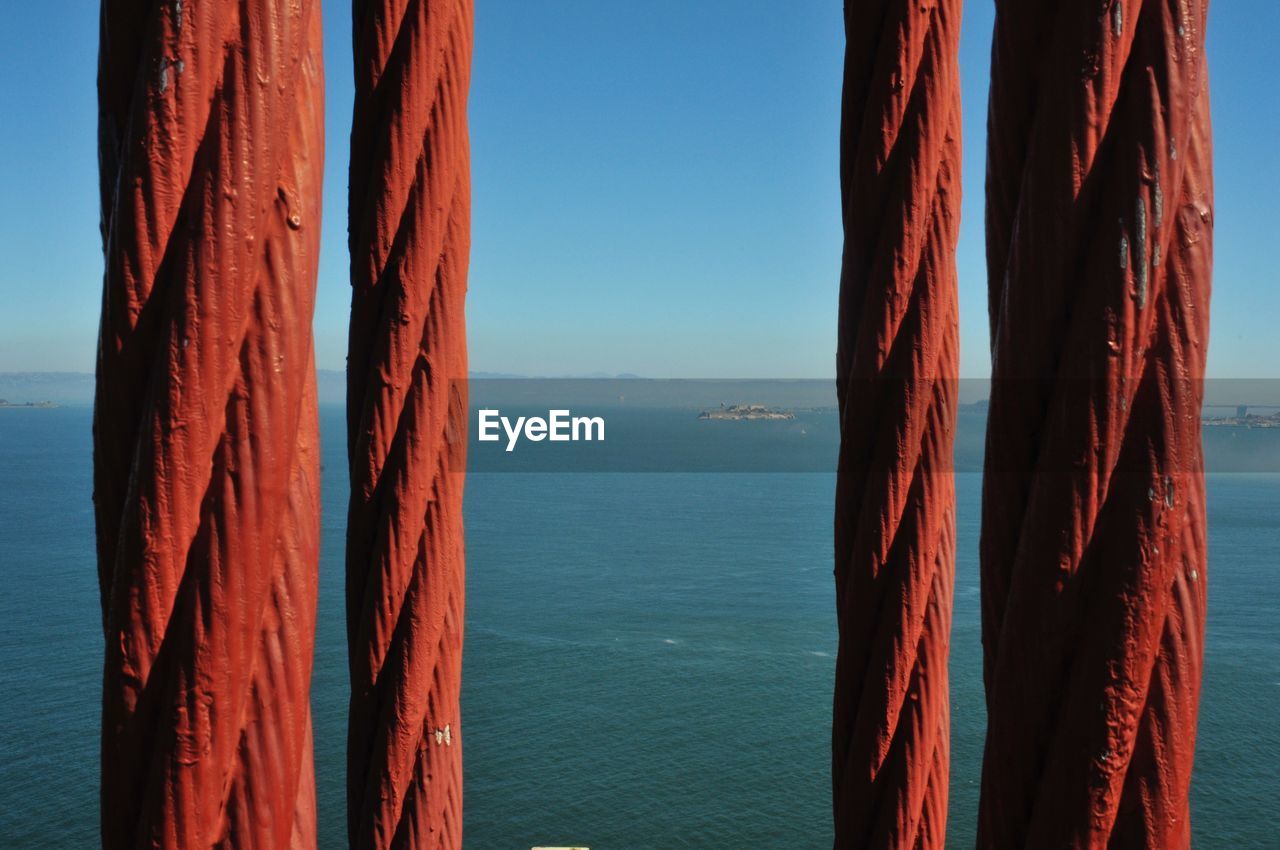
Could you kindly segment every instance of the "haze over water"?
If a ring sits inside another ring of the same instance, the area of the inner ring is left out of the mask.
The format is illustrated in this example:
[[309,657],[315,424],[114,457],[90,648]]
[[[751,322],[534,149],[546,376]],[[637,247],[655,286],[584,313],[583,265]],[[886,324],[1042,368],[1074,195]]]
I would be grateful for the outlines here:
[[[833,474],[790,472],[480,473],[467,480],[468,609],[463,694],[466,845],[483,850],[575,843],[598,849],[659,847],[829,847],[828,745],[835,634],[831,554]],[[98,720],[102,639],[94,557],[89,407],[0,411],[0,727],[5,757],[0,767],[0,847],[88,847],[97,845]],[[1274,567],[1280,500],[1280,474],[1209,475],[1209,620],[1192,806],[1197,846],[1270,847],[1280,831],[1280,731],[1273,721],[1280,688],[1280,577]],[[342,410],[322,407],[324,509],[319,624],[313,688],[321,847],[344,848],[346,664],[342,595],[346,476]],[[977,551],[980,475],[957,473],[958,558],[951,659],[952,759],[949,846],[972,847],[984,725],[979,634]],[[731,459],[759,443],[761,422],[728,423],[716,445]],[[828,439],[832,430],[816,412],[802,439]],[[685,411],[656,414],[701,428]]]

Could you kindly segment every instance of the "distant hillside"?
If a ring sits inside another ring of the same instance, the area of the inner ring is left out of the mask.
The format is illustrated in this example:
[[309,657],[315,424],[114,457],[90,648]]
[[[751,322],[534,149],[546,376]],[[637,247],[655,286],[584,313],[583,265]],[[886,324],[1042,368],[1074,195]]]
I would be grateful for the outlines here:
[[[62,405],[92,405],[95,389],[95,379],[93,373],[71,372],[0,372],[0,397],[14,404],[49,401]],[[345,404],[345,373],[335,370],[319,370],[317,375],[319,400],[321,404]]]
[[92,403],[94,391],[94,376],[89,373],[67,372],[0,372],[0,396],[13,404],[48,401],[63,405]]
[[[484,382],[472,388],[473,402],[480,398],[513,403],[517,401],[533,404],[598,402],[602,399],[617,401],[624,395],[630,403],[704,408],[721,404],[760,403],[796,409],[806,409],[835,406],[835,388],[833,380],[709,379],[645,379],[632,374],[588,373],[539,378],[503,372],[470,372],[471,380]],[[14,404],[49,401],[64,405],[92,404],[95,378],[91,373],[69,372],[0,372],[0,397]],[[321,405],[344,405],[346,397],[346,376],[344,370],[322,369],[317,372],[318,398]],[[986,381],[961,381],[961,402],[986,398]],[[985,406],[985,400],[976,402],[975,411]]]
[[[73,405],[92,404],[95,388],[94,374],[86,372],[0,372],[0,398],[19,405],[29,402],[51,401],[61,405]],[[321,405],[346,404],[346,376],[343,370],[319,369],[317,373],[318,398]],[[491,372],[474,372],[469,376],[473,379],[517,379],[525,377],[515,374]],[[621,374],[619,378],[635,377]],[[600,375],[591,377],[614,377]]]

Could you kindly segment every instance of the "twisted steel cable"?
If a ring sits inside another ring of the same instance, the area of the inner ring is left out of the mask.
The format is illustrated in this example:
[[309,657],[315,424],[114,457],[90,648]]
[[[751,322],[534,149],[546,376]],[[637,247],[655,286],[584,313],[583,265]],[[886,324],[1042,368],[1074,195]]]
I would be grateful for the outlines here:
[[348,373],[348,429],[351,488],[347,550],[347,610],[352,690],[348,742],[348,828],[353,848],[461,847],[462,773],[459,707],[464,595],[462,504],[466,441],[466,352],[464,311],[470,236],[470,178],[466,107],[470,70],[473,10],[471,0],[358,0],[353,4],[356,95],[352,129],[349,213],[353,292]]
[[103,0],[99,64],[100,162],[105,269],[94,422],[97,541],[106,648],[103,683],[101,822],[103,847],[306,847],[315,845],[315,804],[309,700],[318,560],[318,445],[311,323],[316,278],[323,148],[323,84],[319,3],[275,0],[192,0],[161,3]]
[[1212,222],[1211,140],[1204,41],[1205,0],[1110,0],[1085,4],[998,0],[990,91],[987,234],[994,377],[988,427],[981,543],[984,651],[988,720],[979,820],[979,847],[1186,847],[1190,841],[1188,794],[1195,739],[1205,605],[1205,523],[1200,418],[1210,295]]
[[835,527],[835,569],[839,638],[834,705],[832,777],[836,848],[941,848],[945,838],[949,752],[948,652],[956,549],[952,464],[958,364],[958,316],[955,263],[960,197],[960,88],[957,60],[961,5],[959,0],[846,2],[846,43],[841,132],[841,179],[845,241],[841,278],[837,375],[841,428]]

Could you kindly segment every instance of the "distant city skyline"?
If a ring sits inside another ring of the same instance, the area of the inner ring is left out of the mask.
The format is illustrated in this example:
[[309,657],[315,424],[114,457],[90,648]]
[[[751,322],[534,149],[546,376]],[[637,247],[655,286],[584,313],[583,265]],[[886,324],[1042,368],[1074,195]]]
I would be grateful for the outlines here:
[[[834,375],[836,297],[841,244],[837,151],[843,33],[840,3],[729,2],[618,4],[491,0],[478,4],[471,108],[474,231],[468,315],[471,367],[477,371],[527,375],[638,374],[653,377],[825,378]],[[93,371],[101,288],[96,131],[97,14],[91,3],[59,1],[14,7],[0,41],[0,107],[14,125],[0,137],[0,175],[6,194],[0,213],[0,371]],[[1215,378],[1278,377],[1273,327],[1280,314],[1280,287],[1269,251],[1280,216],[1280,163],[1272,149],[1280,128],[1273,76],[1257,69],[1280,36],[1280,7],[1262,0],[1212,4],[1208,37],[1216,147],[1215,280],[1208,375]],[[326,18],[327,147],[323,241],[315,325],[318,366],[344,369],[347,319],[346,180],[351,99],[350,14],[346,5],[327,3]],[[966,8],[960,56],[964,91],[964,199],[959,257],[963,377],[984,377],[988,360],[983,214],[986,93],[992,13],[989,3],[969,2]]]

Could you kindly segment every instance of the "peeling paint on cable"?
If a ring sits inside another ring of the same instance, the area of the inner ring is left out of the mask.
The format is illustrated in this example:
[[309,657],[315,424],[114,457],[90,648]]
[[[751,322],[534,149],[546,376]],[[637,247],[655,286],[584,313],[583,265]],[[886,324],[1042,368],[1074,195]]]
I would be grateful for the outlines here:
[[1137,199],[1135,209],[1135,246],[1137,253],[1135,260],[1136,288],[1136,294],[1139,310],[1146,306],[1148,292],[1149,272],[1147,264],[1147,213],[1145,199],[1140,195]]
[[1163,222],[1163,209],[1164,207],[1159,168],[1156,166],[1154,172],[1153,204],[1154,224],[1157,229],[1161,227]]

